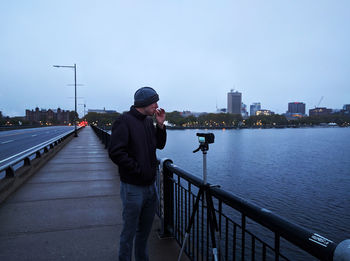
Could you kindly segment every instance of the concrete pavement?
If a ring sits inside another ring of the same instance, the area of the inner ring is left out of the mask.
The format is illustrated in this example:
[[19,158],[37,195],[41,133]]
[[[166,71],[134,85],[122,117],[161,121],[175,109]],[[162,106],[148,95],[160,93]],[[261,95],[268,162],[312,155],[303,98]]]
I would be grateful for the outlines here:
[[[122,227],[121,202],[119,195],[119,179],[116,166],[109,159],[106,151],[90,127],[86,127],[79,133],[79,137],[74,139],[68,144],[15,193],[6,200],[0,207],[0,260],[14,261],[25,260],[117,260],[119,240],[119,235]],[[174,239],[159,239],[157,233],[159,226],[159,221],[157,217],[149,240],[150,260],[155,261],[165,260],[169,261],[176,260],[180,249]],[[184,256],[182,260],[189,260]]]

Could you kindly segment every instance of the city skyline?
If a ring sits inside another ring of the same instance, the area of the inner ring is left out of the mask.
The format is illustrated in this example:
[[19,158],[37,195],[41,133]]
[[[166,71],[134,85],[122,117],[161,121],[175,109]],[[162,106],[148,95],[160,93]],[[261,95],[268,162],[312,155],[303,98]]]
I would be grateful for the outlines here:
[[[342,110],[344,106],[349,106],[349,103],[344,104],[336,108],[332,108],[325,106],[315,106],[307,107],[307,104],[302,101],[292,101],[287,103],[286,106],[286,110],[283,112],[279,113],[272,110],[267,106],[262,106],[262,102],[254,102],[251,104],[245,104],[242,99],[242,104],[246,105],[250,107],[249,114],[249,116],[251,116],[252,106],[254,106],[258,105],[260,109],[258,110],[269,110],[277,114],[281,115],[290,112],[289,109],[291,103],[300,103],[304,104],[304,105],[305,114],[308,115],[309,110],[319,108],[324,108],[336,111],[338,110]],[[87,108],[86,107],[85,112],[84,109],[82,114],[79,114],[79,118],[82,118],[84,113],[87,114],[88,112],[107,111],[111,111],[121,113],[124,111],[117,111],[112,108],[108,108],[104,107],[101,108]],[[217,107],[215,111],[200,111],[182,110],[176,109],[172,111],[187,111],[201,113],[216,113],[223,112],[222,109],[226,109],[228,114],[228,110],[229,104],[227,104],[227,106],[223,108],[221,108]],[[15,115],[7,115],[6,112],[0,110],[2,116],[5,117],[16,117],[16,116],[20,117],[24,117],[26,114],[27,108],[26,108],[23,114]],[[47,108],[39,106],[36,106],[35,109],[44,110],[52,110],[54,111],[57,109],[50,109],[53,107],[52,106]],[[62,109],[59,105],[58,109]],[[242,98],[242,93],[240,93]],[[166,111],[169,112],[173,112],[171,111]],[[255,109],[253,110],[257,110],[259,109]]]
[[130,2],[113,0],[105,0],[99,3],[89,0],[50,2],[39,0],[32,2],[4,0],[0,4],[0,33],[3,39],[0,43],[1,62],[0,67],[0,111],[7,116],[22,116],[26,108],[42,108],[59,107],[74,111],[74,72],[71,68],[53,69],[54,64],[70,66],[77,64],[77,78],[78,114],[83,115],[83,103],[88,108],[106,108],[119,111],[128,110],[133,101],[134,91],[143,86],[152,86],[160,95],[159,105],[167,111],[181,110],[215,112],[216,107],[223,108],[227,106],[226,93],[231,89],[241,91],[243,103],[249,105],[258,101],[265,108],[281,114],[288,110],[287,102],[300,101],[306,103],[306,111],[316,106],[323,96],[320,106],[337,109],[350,102],[350,70],[350,50],[348,46],[350,35],[347,26],[350,22],[350,2],[343,0],[335,1],[282,1],[271,0],[263,1],[253,0],[248,2],[236,0],[226,0],[215,3],[211,1],[146,1],[137,0]]

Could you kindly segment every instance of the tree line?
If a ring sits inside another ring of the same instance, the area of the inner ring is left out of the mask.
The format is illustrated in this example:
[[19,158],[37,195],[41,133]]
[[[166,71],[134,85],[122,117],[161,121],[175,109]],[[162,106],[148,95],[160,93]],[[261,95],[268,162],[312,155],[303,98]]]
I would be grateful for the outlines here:
[[[291,127],[314,126],[325,124],[335,124],[339,126],[350,126],[350,114],[333,114],[322,116],[313,116],[303,117],[299,119],[289,120],[283,115],[279,115],[277,114],[269,116],[252,116],[243,119],[241,115],[224,113],[209,113],[201,114],[197,116],[191,115],[184,117],[181,112],[177,111],[167,112],[166,119],[170,126],[177,128],[253,128],[276,127]],[[90,112],[79,120],[85,120],[90,124],[94,124],[106,129],[109,129],[120,113],[100,113]],[[23,125],[27,125],[31,124],[22,117],[0,117],[0,126],[11,125],[16,126]],[[71,119],[74,118],[74,112],[72,112]],[[72,119],[70,124],[75,124]],[[56,125],[53,121],[51,124]]]
[[[338,114],[334,114],[322,116],[313,116],[303,117],[299,119],[289,120],[283,115],[279,115],[277,114],[268,116],[262,115],[245,118],[238,114],[218,113],[209,113],[201,114],[197,116],[191,115],[184,117],[181,112],[177,111],[167,112],[166,116],[166,120],[171,127],[178,128],[253,128],[276,127],[292,127],[315,126],[325,124],[334,123],[340,126],[350,126],[350,115]],[[118,113],[109,114],[89,113],[84,118],[91,124],[95,124],[104,128],[109,128],[120,114]]]
[[310,116],[297,119],[289,120],[283,115],[278,115],[278,114],[266,116],[266,115],[253,116],[243,119],[241,115],[229,114],[223,113],[217,114],[211,113],[200,115],[197,117],[194,116],[182,117],[180,112],[167,113],[167,121],[177,127],[204,127],[221,128],[230,127],[249,128],[272,127],[293,127],[314,126],[333,123],[339,126],[350,126],[350,115],[335,114],[320,116]]

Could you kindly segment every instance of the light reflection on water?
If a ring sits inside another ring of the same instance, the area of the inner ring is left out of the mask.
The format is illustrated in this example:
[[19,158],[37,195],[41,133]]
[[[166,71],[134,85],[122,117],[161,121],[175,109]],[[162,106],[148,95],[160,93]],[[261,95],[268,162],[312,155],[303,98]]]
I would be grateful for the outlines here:
[[[350,237],[350,128],[301,128],[299,129],[267,129],[223,130],[209,130],[215,134],[215,143],[210,145],[207,158],[208,166],[208,182],[221,185],[223,189],[263,207],[273,211],[289,220],[321,234],[337,242]],[[202,152],[192,153],[199,145],[196,134],[203,130],[169,130],[167,144],[163,151],[157,151],[158,158],[171,158],[176,165],[202,178]]]

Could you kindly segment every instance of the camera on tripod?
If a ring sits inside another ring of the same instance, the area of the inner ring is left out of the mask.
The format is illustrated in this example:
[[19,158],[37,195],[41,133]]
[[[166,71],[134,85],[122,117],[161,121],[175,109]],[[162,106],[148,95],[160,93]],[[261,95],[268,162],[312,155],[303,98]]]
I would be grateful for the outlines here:
[[213,133],[197,133],[196,135],[198,136],[198,140],[201,144],[203,143],[210,144],[214,143],[214,137],[215,137]]
[[215,143],[214,142],[214,134],[212,133],[197,133],[199,143],[200,143],[199,147],[195,150],[192,152],[194,153],[198,152],[200,150],[204,153],[209,150],[209,144]]
[[[203,154],[203,182],[198,192],[195,204],[194,204],[191,216],[189,222],[185,231],[185,236],[183,240],[183,244],[178,257],[178,261],[180,261],[185,248],[186,244],[188,238],[192,227],[194,223],[196,211],[197,213],[197,219],[199,215],[199,202],[202,197],[202,216],[203,214],[203,208],[204,202],[206,202],[207,208],[207,221],[209,226],[211,238],[212,246],[212,252],[214,259],[212,260],[217,261],[218,259],[218,249],[216,246],[216,241],[215,234],[219,233],[218,225],[216,217],[216,214],[212,198],[210,187],[214,186],[207,183],[207,152],[209,149],[209,144],[214,143],[214,138],[215,138],[213,133],[197,133],[199,143],[199,147],[192,152],[195,153],[201,150]],[[219,247],[220,245],[220,236],[219,238]]]

